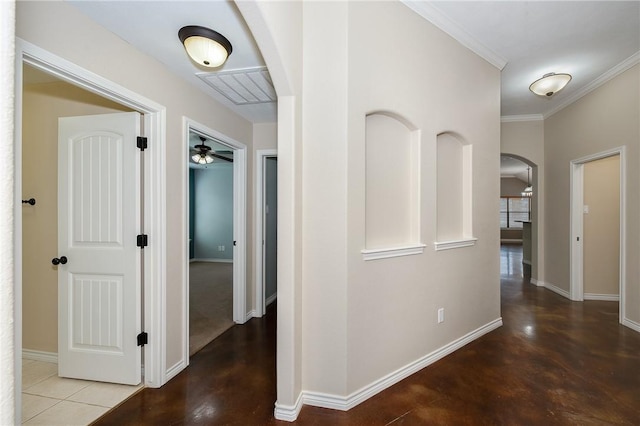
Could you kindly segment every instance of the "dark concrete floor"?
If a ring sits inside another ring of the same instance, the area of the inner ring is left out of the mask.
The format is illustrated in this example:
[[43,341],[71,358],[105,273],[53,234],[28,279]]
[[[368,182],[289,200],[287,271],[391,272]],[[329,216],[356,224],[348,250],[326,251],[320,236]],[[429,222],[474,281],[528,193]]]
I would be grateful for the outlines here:
[[[575,425],[640,425],[640,334],[618,324],[618,302],[572,302],[550,291],[530,285],[522,276],[521,249],[516,246],[502,246],[501,251],[501,290],[503,327],[486,335],[346,412],[304,406],[295,425]],[[97,421],[98,425],[264,425],[287,424],[273,419],[275,397],[275,313],[272,308],[264,319],[253,319],[243,326],[235,326],[192,357],[190,366],[160,389],[145,389]]]

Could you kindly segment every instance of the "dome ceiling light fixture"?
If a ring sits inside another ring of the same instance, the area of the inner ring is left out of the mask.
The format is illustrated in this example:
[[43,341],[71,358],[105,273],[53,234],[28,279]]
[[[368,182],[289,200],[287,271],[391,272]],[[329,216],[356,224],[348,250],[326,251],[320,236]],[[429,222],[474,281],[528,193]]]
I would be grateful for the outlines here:
[[544,97],[550,97],[562,89],[571,81],[572,77],[570,74],[562,73],[557,74],[552,72],[546,74],[541,78],[533,82],[529,87],[530,91],[537,95]]
[[194,61],[200,65],[211,68],[215,68],[224,64],[228,57],[232,52],[232,46],[227,38],[215,31],[205,27],[192,25],[183,27],[179,30],[178,35],[188,54]]

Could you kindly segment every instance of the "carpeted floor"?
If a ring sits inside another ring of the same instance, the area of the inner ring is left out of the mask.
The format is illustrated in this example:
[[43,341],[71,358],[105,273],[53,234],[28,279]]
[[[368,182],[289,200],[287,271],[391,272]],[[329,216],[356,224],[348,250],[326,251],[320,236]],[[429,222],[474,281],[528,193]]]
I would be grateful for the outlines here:
[[190,337],[189,342],[189,350],[190,356],[194,354],[233,325],[233,265],[229,263],[193,262],[190,265],[189,290],[189,305],[190,309],[189,320]]

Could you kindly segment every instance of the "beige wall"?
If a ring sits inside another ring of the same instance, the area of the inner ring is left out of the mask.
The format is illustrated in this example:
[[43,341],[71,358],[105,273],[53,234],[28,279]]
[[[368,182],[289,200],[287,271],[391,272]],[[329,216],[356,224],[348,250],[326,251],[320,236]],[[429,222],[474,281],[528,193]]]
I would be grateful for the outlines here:
[[[231,112],[166,69],[163,64],[135,50],[132,46],[87,18],[66,2],[59,1],[43,2],[17,2],[16,36],[29,42],[166,107],[166,188],[171,197],[167,197],[166,213],[167,227],[166,231],[167,259],[178,259],[166,268],[167,333],[165,369],[187,362],[183,357],[184,350],[182,343],[184,339],[182,292],[186,284],[183,279],[187,261],[182,252],[184,241],[182,225],[184,219],[181,204],[174,201],[185,197],[182,175],[184,158],[182,121],[185,116],[220,132],[248,146],[247,242],[253,241],[252,231],[253,213],[253,185],[252,124]],[[247,248],[247,282],[252,283],[253,250]],[[247,299],[252,300],[252,291],[247,291]]]
[[26,85],[23,91],[23,155],[22,194],[25,199],[36,198],[36,206],[23,205],[23,349],[57,353],[57,289],[57,269],[51,265],[51,258],[58,257],[57,236],[57,205],[58,117],[88,115],[124,111],[128,109],[64,82]]
[[588,213],[584,213],[583,230],[584,293],[604,295],[615,295],[619,294],[620,199],[619,195],[620,183],[619,177],[620,169],[620,157],[616,155],[584,164],[584,205],[588,207]]
[[626,147],[626,211],[626,298],[624,308],[628,319],[640,324],[640,280],[638,259],[640,255],[637,242],[640,237],[637,219],[640,215],[639,197],[636,184],[639,180],[640,158],[639,148],[640,132],[639,126],[640,106],[640,66],[636,65],[564,109],[545,120],[544,128],[545,138],[545,180],[547,184],[545,203],[545,214],[548,219],[545,226],[546,258],[545,281],[569,292],[570,261],[569,256],[570,223],[569,218],[569,174],[570,161],[622,146]]
[[534,188],[534,194],[531,201],[532,213],[532,261],[531,275],[532,279],[543,283],[545,274],[545,259],[544,252],[545,242],[544,238],[545,220],[544,199],[545,187],[545,157],[544,149],[545,145],[544,124],[542,120],[529,121],[501,122],[501,154],[510,154],[528,162],[533,166],[531,182]]
[[[304,3],[303,132],[303,225],[303,390],[344,397],[499,317],[498,259],[499,143],[499,71],[426,22],[399,2],[308,2]],[[420,130],[420,193],[421,241],[428,245],[423,255],[364,262],[361,251],[365,246],[365,122],[367,114],[382,110],[402,117]],[[478,241],[476,247],[434,252],[436,207],[436,136],[446,131],[455,132],[473,145],[473,229]],[[437,326],[437,309],[443,306],[447,313],[446,323]],[[381,62],[379,52],[386,52],[385,60]]]
[[527,183],[517,178],[510,178],[502,177],[500,180],[500,196],[521,196],[522,191],[524,190],[527,185]]

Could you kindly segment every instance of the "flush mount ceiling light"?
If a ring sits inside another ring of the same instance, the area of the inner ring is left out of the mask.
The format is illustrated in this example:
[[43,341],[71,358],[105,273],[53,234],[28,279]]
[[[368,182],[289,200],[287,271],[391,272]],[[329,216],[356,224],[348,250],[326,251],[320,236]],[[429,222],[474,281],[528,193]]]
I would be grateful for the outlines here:
[[572,78],[571,74],[562,73],[558,74],[554,73],[548,73],[541,78],[533,82],[529,87],[532,92],[540,96],[547,97],[551,97],[566,86]]
[[217,32],[205,27],[199,26],[185,26],[178,31],[179,38],[188,54],[194,61],[203,66],[213,68],[221,66],[232,52],[232,46],[228,39]]

